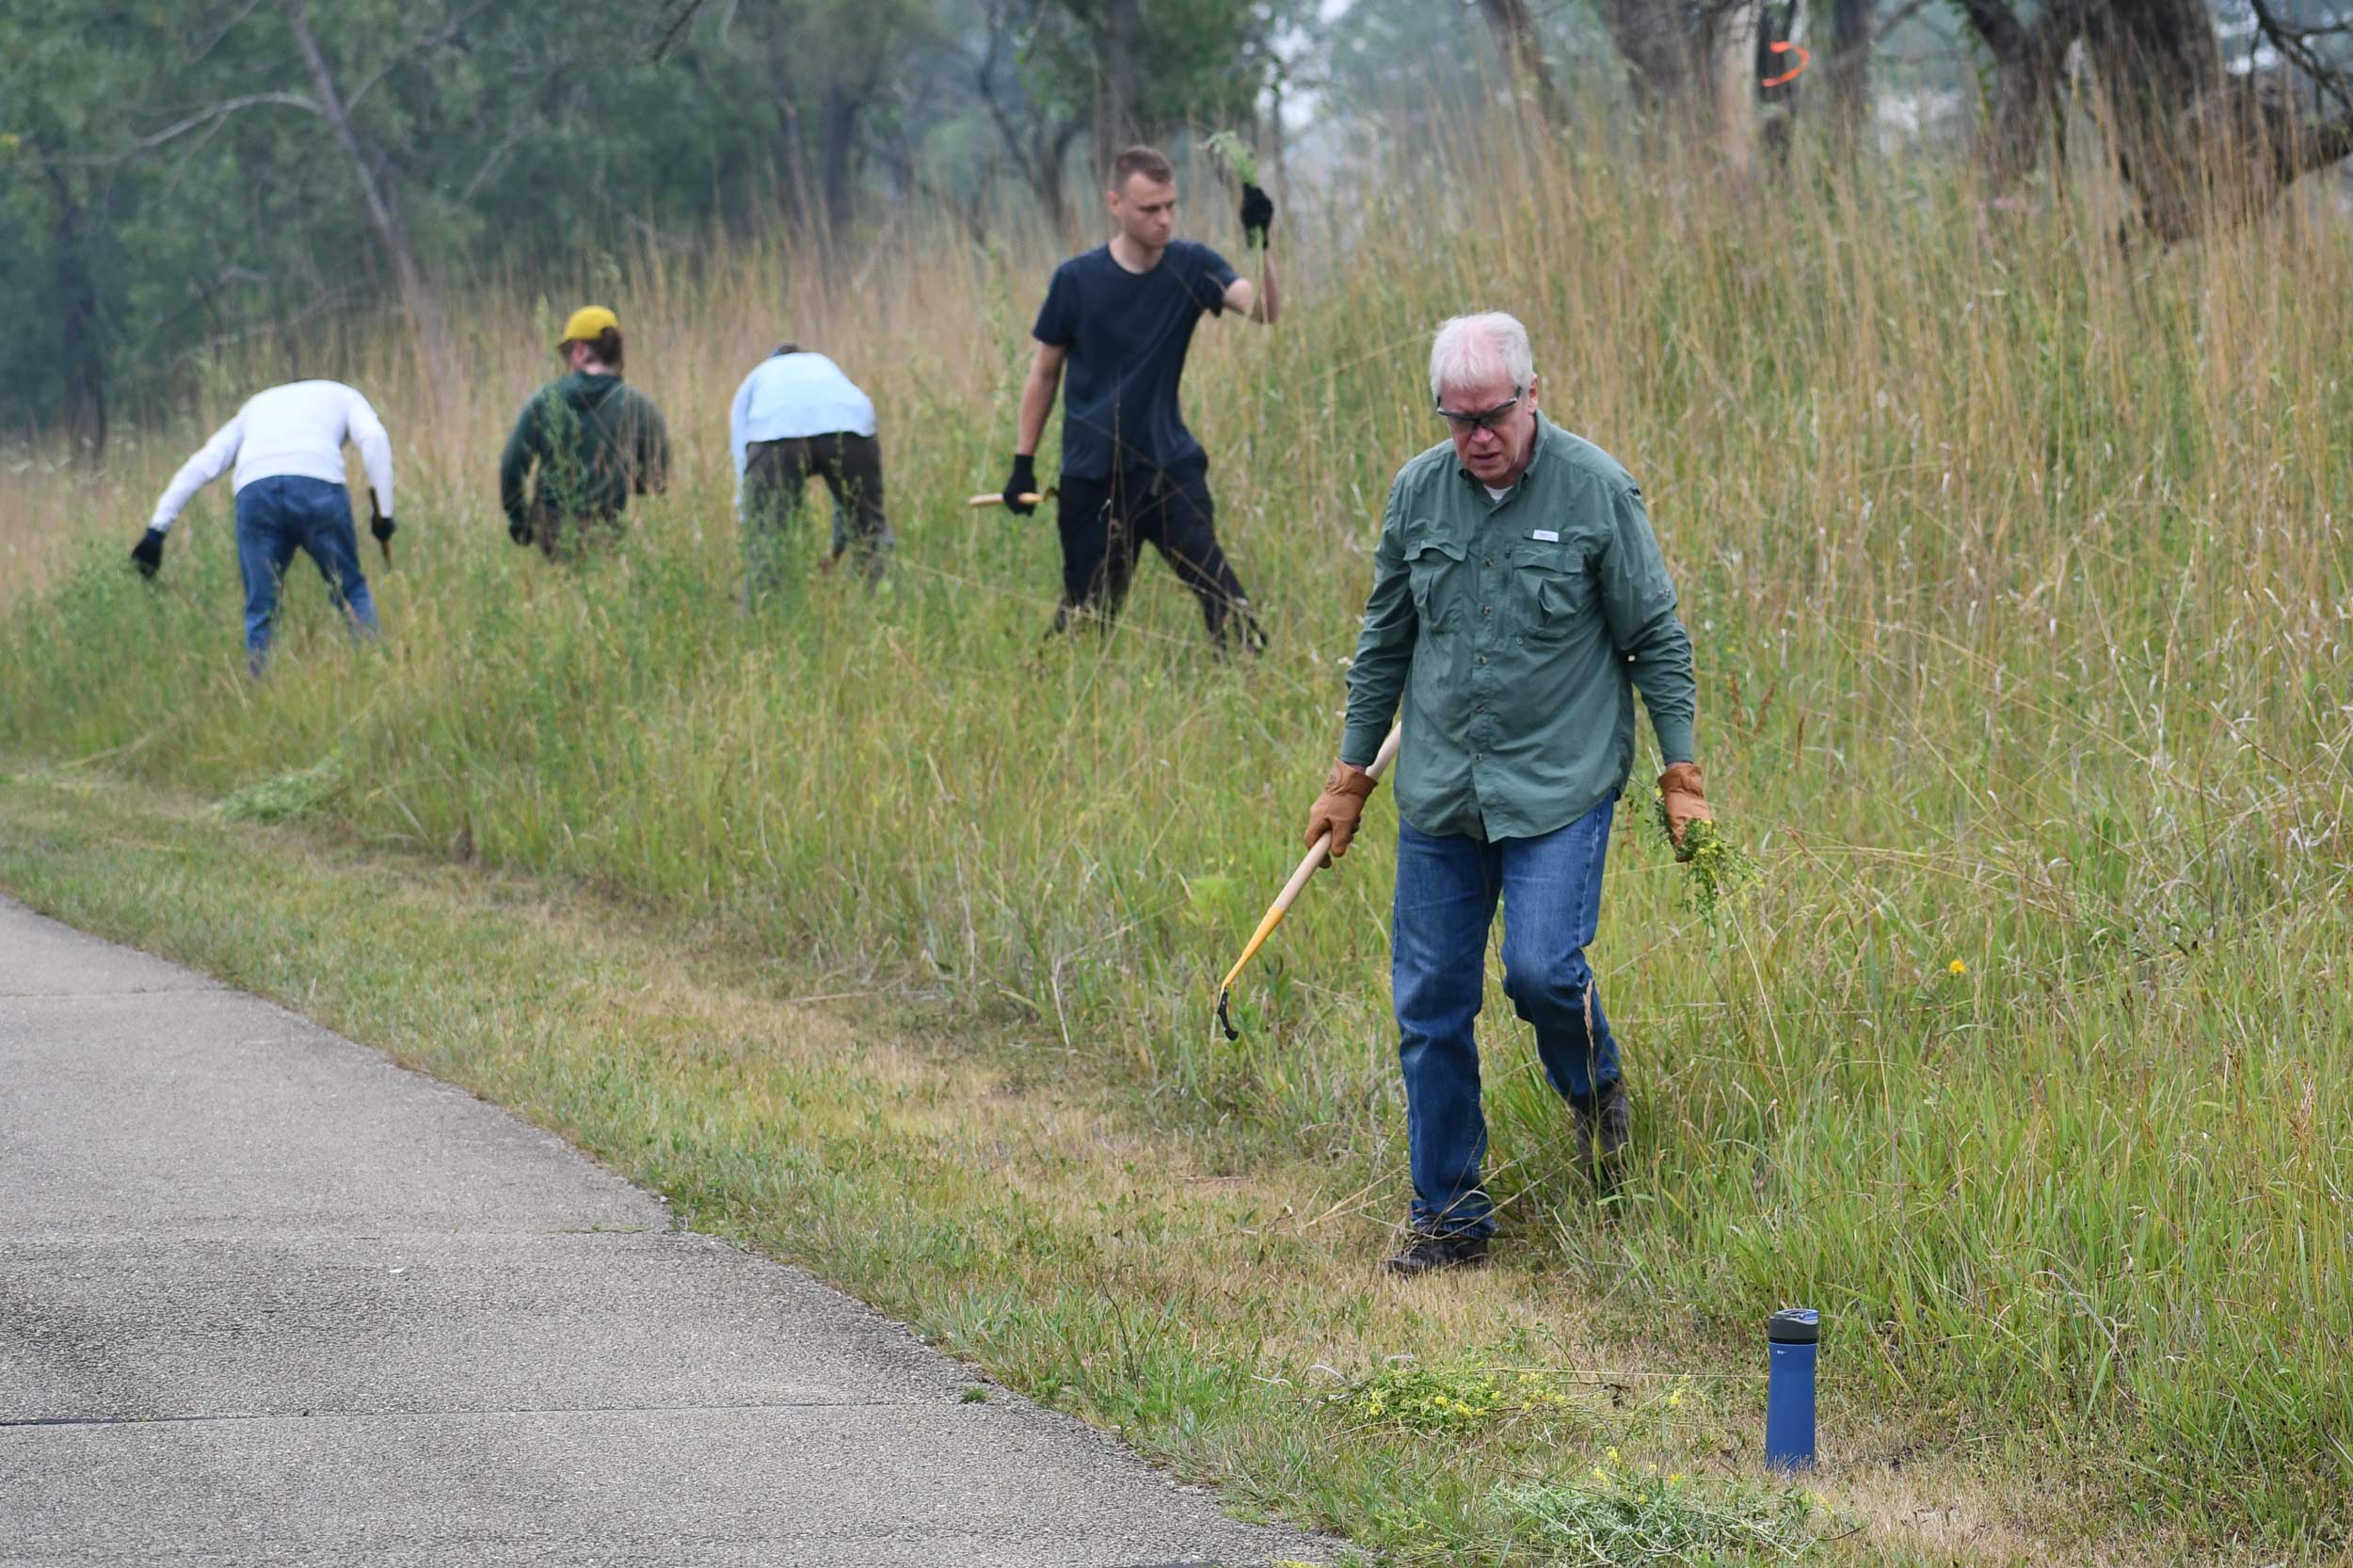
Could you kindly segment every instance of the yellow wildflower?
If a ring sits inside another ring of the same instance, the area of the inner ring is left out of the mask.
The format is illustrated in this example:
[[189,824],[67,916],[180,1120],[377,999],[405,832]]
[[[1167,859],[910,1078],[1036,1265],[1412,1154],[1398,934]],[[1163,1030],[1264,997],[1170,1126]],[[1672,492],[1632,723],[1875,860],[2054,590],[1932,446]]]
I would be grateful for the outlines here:
[[1957,976],[1967,974],[1967,966],[1963,960],[1955,957],[1948,965],[1948,973]]

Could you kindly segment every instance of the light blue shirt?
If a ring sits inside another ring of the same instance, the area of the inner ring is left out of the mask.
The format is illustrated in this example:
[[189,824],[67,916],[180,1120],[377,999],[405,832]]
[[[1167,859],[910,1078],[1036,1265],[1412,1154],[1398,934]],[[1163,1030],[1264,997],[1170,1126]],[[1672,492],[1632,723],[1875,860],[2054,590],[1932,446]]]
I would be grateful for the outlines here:
[[749,443],[846,433],[872,438],[877,428],[872,402],[829,358],[814,352],[802,351],[767,358],[744,379],[735,397],[731,414],[731,440],[735,469],[740,482],[746,469]]

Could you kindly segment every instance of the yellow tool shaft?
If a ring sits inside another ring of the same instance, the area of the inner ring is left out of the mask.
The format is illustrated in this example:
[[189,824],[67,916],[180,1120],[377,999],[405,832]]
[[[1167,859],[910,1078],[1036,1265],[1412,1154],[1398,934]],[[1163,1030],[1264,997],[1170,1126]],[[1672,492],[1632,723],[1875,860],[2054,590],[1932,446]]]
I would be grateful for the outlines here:
[[1240,957],[1221,984],[1221,989],[1228,989],[1234,981],[1283,920],[1288,912],[1287,907],[1279,904],[1268,909]]
[[[1326,860],[1332,839],[1328,832],[1318,837],[1265,914],[1241,955],[1221,984],[1221,996],[1229,991],[1238,977],[1279,924],[1308,881]],[[1396,755],[1401,739],[1401,727],[1392,728],[1367,772],[1376,777],[1385,772]]]

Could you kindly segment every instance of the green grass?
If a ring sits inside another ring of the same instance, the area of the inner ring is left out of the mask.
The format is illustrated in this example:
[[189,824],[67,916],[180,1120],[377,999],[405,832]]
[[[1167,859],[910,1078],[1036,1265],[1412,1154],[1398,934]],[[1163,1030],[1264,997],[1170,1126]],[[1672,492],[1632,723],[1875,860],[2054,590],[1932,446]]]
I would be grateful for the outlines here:
[[[1433,1291],[1386,1284],[1365,1266],[1386,1226],[1364,1214],[1325,1215],[1344,1196],[1319,1161],[1295,1154],[1229,1173],[1221,1142],[1147,1127],[1123,1096],[1083,1084],[1020,1087],[1033,1064],[1016,1043],[926,1038],[915,1016],[874,1028],[872,1005],[822,1007],[788,996],[808,979],[677,920],[653,921],[576,886],[549,886],[376,853],[289,827],[268,832],[152,791],[38,775],[0,780],[0,882],[64,919],[204,968],[555,1129],[631,1178],[668,1196],[684,1224],[756,1245],[850,1288],[1016,1388],[1112,1429],[1180,1476],[1221,1482],[1233,1506],[1325,1526],[1398,1562],[1584,1561],[1513,1539],[1581,1505],[1600,1518],[1672,1473],[1643,1515],[1729,1549],[1754,1542],[1711,1521],[1773,1510],[1775,1553],[1805,1551],[1822,1531],[1818,1506],[1801,1493],[1767,1493],[1746,1480],[1745,1399],[1665,1383],[1629,1398],[1625,1371],[1577,1368],[1589,1329],[1549,1304],[1544,1270],[1508,1265]],[[1515,1370],[1418,1365],[1505,1322]],[[1538,1514],[1518,1490],[1552,1473]],[[1967,1489],[1948,1476],[1929,1494],[1946,1502]],[[1352,1384],[1331,1363],[1364,1367]]]
[[[2316,1557],[2344,1548],[2353,1461],[2353,1277],[2342,1195],[2353,1182],[2353,1031],[2341,997],[2353,947],[2353,554],[2342,438],[2353,408],[2353,235],[2301,206],[2190,250],[2119,252],[2096,200],[2015,219],[1933,168],[1720,200],[1681,175],[1580,154],[1518,173],[1452,177],[1450,217],[1410,178],[1369,186],[1328,225],[1290,223],[1282,328],[1206,327],[1188,389],[1239,568],[1276,641],[1256,667],[1212,661],[1185,596],[1147,564],[1128,623],[1104,641],[1043,641],[1056,571],[1050,529],[962,507],[1002,471],[1021,332],[1042,275],[1027,258],[896,262],[829,317],[881,405],[901,561],[885,594],[823,582],[774,615],[740,616],[721,421],[749,336],[695,325],[758,315],[761,257],[716,258],[698,279],[648,266],[614,291],[625,318],[659,322],[631,350],[691,458],[677,494],[644,510],[627,559],[568,575],[508,547],[480,500],[510,408],[475,390],[436,407],[388,360],[364,378],[404,444],[402,568],[379,583],[387,642],[347,650],[307,585],[271,680],[244,681],[225,530],[197,527],[152,587],[129,573],[120,519],[62,515],[49,581],[0,626],[0,748],[219,797],[342,758],[345,782],[308,807],[343,842],[576,887],[824,992],[970,1043],[1016,1085],[1055,1085],[1271,1205],[1235,1223],[1274,1235],[1330,1210],[1314,1242],[1361,1261],[1402,1206],[1402,1125],[1385,999],[1388,796],[1355,854],[1314,885],[1235,998],[1241,1043],[1213,1037],[1214,984],[1296,855],[1298,825],[1337,740],[1343,672],[1388,474],[1429,441],[1419,360],[1440,316],[1501,304],[1530,321],[1549,412],[1618,454],[1644,484],[1699,650],[1705,763],[1721,825],[1760,871],[1712,927],[1677,903],[1685,873],[1624,810],[1594,960],[1629,1049],[1638,1153],[1623,1192],[1598,1206],[1555,1158],[1561,1119],[1498,994],[1484,1029],[1496,1171],[1516,1271],[1496,1297],[1443,1291],[1432,1364],[1513,1366],[1521,1304],[1561,1332],[1545,1364],[1745,1376],[1771,1307],[1820,1307],[1832,1452],[1869,1540],[1909,1540],[1871,1498],[1926,1468],[1995,1497],[1988,1539],[2163,1540],[2197,1556]],[[1078,1388],[1098,1417],[1165,1434],[1342,1352],[1353,1380],[1401,1346],[1367,1334],[1362,1274],[1318,1272],[1279,1332],[1218,1309],[1173,1333],[1158,1316],[1170,1289],[1215,1291],[1192,1256],[1128,1272],[1112,1248],[1101,1285],[1126,1316],[1007,1360],[1021,1385]],[[1385,1440],[1344,1461],[1295,1426],[1282,1465],[1221,1416],[1188,1464],[1383,1540],[1389,1507],[1457,1522],[1449,1549],[1497,1559],[1516,1540],[1488,1501],[1525,1457],[1487,1455],[1439,1485],[1431,1454]],[[683,1128],[660,1175],[758,1229],[805,1197],[740,1168],[737,1144]],[[952,1338],[1048,1307],[944,1263],[935,1313]],[[585,1075],[554,1121],[586,1126],[667,1080],[632,1057]],[[1139,1236],[1185,1194],[1079,1160]],[[473,341],[529,343],[529,303],[488,293]],[[478,385],[520,393],[540,371],[485,348]],[[872,1131],[846,1126],[824,1156],[845,1160]],[[858,1289],[902,1260],[881,1241]]]

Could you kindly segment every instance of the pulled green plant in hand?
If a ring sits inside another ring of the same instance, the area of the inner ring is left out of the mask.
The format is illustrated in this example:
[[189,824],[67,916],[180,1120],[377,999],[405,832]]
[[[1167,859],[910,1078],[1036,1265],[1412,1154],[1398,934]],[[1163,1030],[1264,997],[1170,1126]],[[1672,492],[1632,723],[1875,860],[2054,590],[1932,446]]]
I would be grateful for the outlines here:
[[1204,143],[1205,150],[1241,184],[1256,184],[1257,172],[1255,153],[1240,135],[1230,130],[1222,130],[1206,136]]
[[1712,928],[1725,904],[1758,880],[1762,872],[1753,857],[1722,835],[1712,821],[1703,818],[1688,824],[1682,844],[1675,845],[1669,824],[1663,797],[1655,797],[1655,820],[1661,835],[1687,872],[1678,898],[1680,905],[1695,912]]

